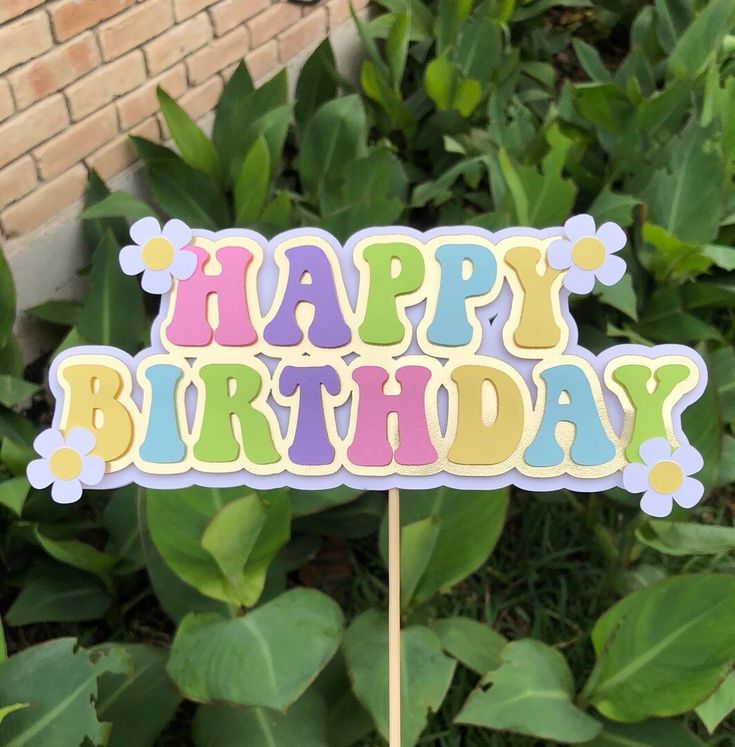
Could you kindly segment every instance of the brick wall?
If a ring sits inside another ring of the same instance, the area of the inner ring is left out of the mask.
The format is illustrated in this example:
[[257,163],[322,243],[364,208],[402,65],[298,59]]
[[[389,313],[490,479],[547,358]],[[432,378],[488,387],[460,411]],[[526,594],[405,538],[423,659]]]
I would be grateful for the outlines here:
[[[197,120],[212,110],[227,78],[239,60],[244,59],[255,81],[265,80],[300,52],[317,44],[327,33],[349,19],[349,0],[329,0],[316,6],[298,6],[278,0],[46,0],[0,0],[0,227],[5,238],[25,236],[79,199],[85,189],[88,168],[94,167],[105,180],[133,164],[135,157],[126,133],[139,134],[158,141],[164,136],[155,94],[156,85],[161,85]],[[352,0],[356,10],[366,6],[368,0]]]

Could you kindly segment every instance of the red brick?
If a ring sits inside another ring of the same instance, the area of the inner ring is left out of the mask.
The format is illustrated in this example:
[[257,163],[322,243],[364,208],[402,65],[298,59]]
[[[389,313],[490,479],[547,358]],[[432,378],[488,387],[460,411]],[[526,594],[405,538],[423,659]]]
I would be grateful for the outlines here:
[[154,75],[172,65],[206,44],[212,37],[212,29],[206,12],[201,14],[174,27],[148,44],[144,48],[149,74]]
[[151,115],[157,112],[159,105],[155,89],[160,85],[172,98],[177,99],[187,90],[187,80],[185,64],[181,63],[143,86],[117,101],[121,131],[126,131]]
[[177,23],[197,13],[218,1],[216,0],[174,0],[174,10]]
[[57,94],[33,106],[22,113],[13,117],[0,127],[0,167],[13,161],[36,146],[42,143],[65,128],[69,121],[66,107],[62,94]]
[[[127,168],[137,161],[137,154],[127,134],[118,137],[108,144],[104,146],[86,160],[87,166],[96,170],[104,181]],[[131,134],[138,135],[150,140],[160,141],[160,132],[157,119],[152,117],[133,129]]]
[[50,94],[63,88],[92,70],[100,64],[101,59],[92,33],[88,33],[49,52],[10,74],[9,78],[18,108],[23,109],[32,103]]
[[215,40],[205,48],[200,50],[189,57],[186,62],[188,71],[190,84],[196,85],[209,79],[215,74],[237,60],[242,59],[249,49],[247,32],[243,27],[238,27],[226,35]]
[[219,76],[215,76],[207,82],[196,88],[189,91],[179,102],[181,106],[194,120],[198,120],[207,113],[213,110],[218,100],[223,88],[223,81]]
[[31,9],[41,4],[46,0],[4,0],[0,5],[0,24],[19,16]]
[[10,90],[10,87],[6,80],[0,80],[0,121],[2,121],[12,114],[14,110],[14,104]]
[[1,209],[32,191],[37,183],[36,169],[30,156],[26,156],[0,171],[0,209]]
[[247,55],[245,59],[247,67],[253,80],[258,81],[278,68],[279,64],[278,55],[278,45],[275,40],[271,40],[257,49]]
[[116,58],[128,51],[159,35],[173,24],[173,18],[171,0],[146,0],[101,26],[98,31],[98,35],[104,59],[108,61]]
[[45,184],[4,211],[0,216],[5,236],[12,237],[26,234],[45,223],[81,198],[85,191],[87,180],[87,169],[80,164],[53,181]]
[[143,54],[140,50],[136,50],[108,65],[101,67],[81,80],[71,85],[66,91],[72,117],[75,121],[83,118],[97,109],[101,108],[114,99],[132,90],[142,84],[146,79],[146,74]]
[[251,35],[251,45],[255,49],[301,19],[301,11],[299,7],[291,4],[283,3],[277,3],[248,22]]
[[56,176],[76,163],[80,162],[88,155],[116,136],[118,132],[117,116],[114,105],[105,109],[72,126],[33,152],[42,177],[47,180]]
[[55,38],[59,41],[67,40],[111,17],[135,4],[135,0],[61,0],[48,7]]
[[0,73],[37,56],[50,49],[53,43],[47,13],[40,11],[13,22],[3,25],[0,29]]
[[350,0],[329,0],[326,7],[327,7],[329,15],[329,28],[332,29],[345,22],[351,17],[350,10]]
[[266,8],[270,5],[270,0],[223,0],[209,10],[216,35],[219,36],[234,28]]
[[327,13],[324,7],[319,9],[305,17],[279,36],[280,61],[285,63],[302,50],[321,41],[327,34]]

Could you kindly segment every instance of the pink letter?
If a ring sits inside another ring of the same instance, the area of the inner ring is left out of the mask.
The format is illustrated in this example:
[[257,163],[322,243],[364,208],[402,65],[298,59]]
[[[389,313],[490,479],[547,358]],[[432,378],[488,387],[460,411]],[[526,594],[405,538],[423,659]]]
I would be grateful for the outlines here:
[[394,452],[388,439],[387,418],[390,413],[397,413],[399,444],[395,452],[395,460],[401,465],[419,465],[430,464],[436,460],[437,453],[431,441],[426,421],[425,390],[431,375],[430,369],[419,366],[406,366],[397,370],[396,379],[401,386],[401,394],[386,395],[383,388],[388,379],[388,374],[383,368],[376,366],[357,367],[352,373],[353,380],[358,384],[359,398],[354,439],[347,452],[348,457],[353,464],[364,466],[386,466],[393,460]]
[[[209,345],[213,338],[219,344],[225,346],[241,346],[250,345],[258,339],[251,322],[245,292],[247,270],[254,256],[247,248],[234,246],[221,248],[216,251],[216,257],[222,269],[218,275],[206,275],[203,270],[209,259],[208,253],[200,247],[188,246],[188,250],[196,253],[198,261],[196,270],[190,278],[178,283],[175,300],[176,305],[172,319],[165,333],[169,341],[175,345],[196,347]],[[214,335],[207,316],[208,296],[214,293],[217,297],[219,321]]]

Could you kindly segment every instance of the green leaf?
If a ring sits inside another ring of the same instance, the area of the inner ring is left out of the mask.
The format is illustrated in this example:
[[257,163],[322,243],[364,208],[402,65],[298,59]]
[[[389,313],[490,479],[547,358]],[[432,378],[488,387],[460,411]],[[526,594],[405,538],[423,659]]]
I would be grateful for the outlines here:
[[439,519],[435,516],[430,516],[402,527],[400,536],[401,556],[400,579],[401,606],[404,610],[409,607],[416,588],[426,569],[436,545],[440,530]]
[[436,621],[431,625],[432,629],[439,637],[443,648],[447,653],[478,674],[483,676],[501,666],[501,652],[508,642],[504,637],[493,630],[490,626],[472,619],[461,617],[452,617]]
[[410,5],[408,10],[396,15],[386,40],[385,49],[388,67],[391,73],[394,89],[399,90],[405,69],[408,53],[411,22]]
[[141,200],[126,192],[118,191],[112,193],[84,210],[80,217],[83,220],[117,217],[135,220],[153,215],[151,207]]
[[691,732],[682,724],[674,721],[661,719],[652,719],[634,724],[624,724],[606,723],[603,732],[596,738],[588,743],[588,747],[705,747],[704,743]]
[[14,407],[24,402],[38,392],[40,388],[35,385],[13,376],[4,375],[0,375],[0,404],[9,407]]
[[[413,747],[426,725],[430,712],[437,712],[445,697],[454,673],[455,663],[443,654],[438,637],[427,628],[412,626],[401,631],[401,657],[402,669],[401,692],[401,747]],[[388,739],[388,628],[386,619],[375,610],[368,610],[353,621],[345,634],[344,649],[348,669],[356,696],[372,716],[376,726],[384,738]]]
[[726,34],[730,32],[735,22],[735,5],[729,0],[710,0],[698,13],[676,44],[668,59],[668,69],[673,75],[684,78],[695,78],[702,74],[715,55]]
[[650,519],[645,525],[636,531],[637,538],[646,545],[668,555],[677,556],[702,555],[714,555],[731,551],[735,548],[735,527],[714,526],[710,525],[663,520]]
[[573,48],[581,67],[591,80],[597,83],[608,83],[612,82],[612,78],[599,53],[595,48],[581,39],[573,38],[572,43]]
[[141,644],[103,644],[99,650],[119,649],[132,660],[131,670],[124,674],[104,674],[99,680],[99,694],[97,700],[97,711],[99,720],[112,723],[111,736],[105,747],[150,747],[160,732],[175,714],[181,698],[165,670],[167,654],[164,650]]
[[133,573],[145,567],[145,561],[143,556],[141,530],[139,526],[136,505],[137,496],[143,489],[134,485],[129,485],[113,491],[102,516],[102,524],[109,534],[109,540],[105,551],[116,559],[114,570],[115,574],[121,574]]
[[29,703],[28,707],[14,713],[0,723],[0,743],[5,747],[49,747],[53,745],[79,745],[87,738],[97,745],[105,738],[106,729],[98,720],[94,705],[98,690],[97,679],[106,672],[124,672],[127,666],[125,658],[117,652],[101,655],[78,648],[74,638],[60,638],[27,649],[0,663],[0,677],[3,700],[7,703]]
[[589,207],[588,211],[595,219],[597,225],[610,221],[617,223],[623,227],[629,227],[633,222],[633,210],[640,204],[640,200],[630,195],[615,192],[606,184]]
[[598,283],[595,291],[602,303],[617,309],[632,319],[637,321],[638,317],[637,310],[637,297],[633,285],[630,273],[626,273],[614,286],[605,286]]
[[[413,594],[414,603],[419,604],[429,599],[438,591],[445,591],[465,578],[480,567],[486,560],[500,536],[506,515],[508,496],[507,490],[489,491],[465,491],[441,487],[433,490],[402,490],[400,497],[402,527],[432,517],[438,518],[439,531],[432,552]],[[384,521],[381,536],[381,550],[386,558],[387,527]]]
[[25,476],[21,475],[13,478],[3,480],[0,484],[0,504],[11,510],[16,516],[20,516],[26,499],[30,490],[30,484]]
[[353,501],[362,494],[362,490],[350,488],[346,486],[342,486],[332,489],[311,491],[291,489],[289,492],[294,518],[315,514],[327,509]]
[[108,230],[94,252],[93,263],[89,279],[90,287],[76,320],[76,329],[88,344],[108,345],[120,348],[131,354],[136,352],[142,347],[146,328],[143,300],[138,278],[127,276],[121,271],[118,258],[119,248],[112,234]]
[[18,703],[16,704],[0,707],[0,724],[9,715],[15,712],[29,707],[30,703]]
[[228,155],[223,148],[230,132],[234,131],[241,127],[246,120],[248,103],[251,95],[255,89],[250,75],[244,60],[240,60],[235,70],[225,84],[217,104],[212,133],[212,140],[219,153],[223,164],[228,164]]
[[342,171],[348,162],[366,155],[367,124],[362,103],[357,95],[350,95],[329,101],[318,109],[305,128],[297,165],[302,184],[306,192],[315,204],[320,204],[325,192],[335,189],[340,184]]
[[259,136],[248,153],[244,161],[234,189],[235,219],[235,226],[246,227],[257,219],[264,206],[269,193],[271,168],[268,144],[263,136]]
[[94,548],[86,543],[76,540],[68,540],[54,539],[43,534],[37,527],[34,531],[35,538],[49,556],[60,562],[86,572],[91,573],[105,579],[115,563],[115,558]]
[[592,0],[530,0],[530,2],[522,2],[518,4],[511,20],[517,22],[528,20],[544,13],[553,7],[557,6],[571,8],[589,8],[593,6]]
[[172,137],[178,148],[184,161],[192,167],[208,174],[216,181],[221,180],[222,170],[218,155],[215,147],[184,110],[159,86],[156,91],[162,113]]
[[434,59],[426,68],[424,75],[424,86],[429,97],[441,111],[457,110],[463,117],[469,117],[478,106],[483,97],[482,85],[476,80],[464,77],[458,67],[453,64],[447,56],[443,55]]
[[168,671],[182,692],[191,700],[202,702],[217,700],[239,705],[262,706],[284,711],[303,695],[309,685],[337,651],[343,632],[343,615],[337,604],[327,596],[314,590],[293,589],[242,617],[228,619],[215,615],[187,615],[179,626],[172,648]]
[[509,643],[500,654],[501,666],[487,677],[492,684],[488,690],[481,686],[472,693],[456,718],[457,723],[500,729],[545,739],[575,744],[591,740],[601,731],[601,724],[574,705],[574,683],[568,664],[561,653],[539,641],[529,639]]
[[594,626],[591,637],[598,660],[583,692],[584,700],[593,704],[605,717],[624,722],[638,721],[653,716],[673,716],[695,708],[711,693],[732,665],[735,655],[735,629],[730,623],[735,613],[735,577],[722,575],[685,575],[668,579],[626,597],[605,613]]
[[337,76],[335,60],[330,40],[327,38],[317,47],[304,64],[301,70],[296,87],[294,113],[295,121],[302,129],[321,105],[335,98],[337,91]]
[[327,712],[324,700],[317,691],[310,689],[283,714],[266,708],[255,707],[250,708],[221,705],[205,705],[198,708],[193,724],[193,736],[196,747],[275,747],[279,745],[297,745],[301,747],[328,747],[326,722]]
[[105,588],[95,576],[60,565],[44,565],[32,569],[20,593],[7,613],[6,620],[10,625],[17,626],[39,623],[92,620],[102,617],[111,603],[111,597]]
[[1,246],[0,249],[0,349],[4,348],[7,344],[10,338],[15,320],[16,306],[16,295],[15,288],[11,272]]
[[713,734],[723,720],[729,716],[735,709],[735,672],[730,672],[726,678],[709,698],[699,705],[695,710],[697,714],[706,728],[709,734]]
[[81,304],[75,300],[59,300],[57,301],[50,301],[36,306],[26,310],[25,313],[34,318],[61,326],[73,326]]

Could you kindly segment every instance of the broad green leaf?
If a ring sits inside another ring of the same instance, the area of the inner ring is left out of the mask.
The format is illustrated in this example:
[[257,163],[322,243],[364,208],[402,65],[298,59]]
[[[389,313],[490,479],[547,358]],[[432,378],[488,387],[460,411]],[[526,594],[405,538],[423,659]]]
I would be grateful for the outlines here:
[[309,57],[302,68],[297,82],[295,95],[294,116],[299,127],[303,128],[311,117],[321,105],[335,98],[337,90],[337,76],[335,59],[330,40],[326,38]]
[[713,734],[723,720],[729,716],[735,709],[735,672],[730,672],[726,678],[709,698],[694,709],[709,733]]
[[[28,445],[22,441],[16,441],[15,436],[7,432],[0,448],[0,461],[9,472],[13,475],[21,477],[25,475],[27,464],[38,456],[35,451]],[[12,416],[16,413],[10,413]]]
[[674,76],[694,78],[702,74],[710,61],[715,55],[725,35],[730,32],[735,24],[735,5],[729,0],[709,0],[697,14],[692,23],[677,42],[668,59],[668,69]]
[[26,401],[39,391],[39,387],[35,385],[13,376],[4,375],[0,375],[0,404],[9,407],[14,407]]
[[191,700],[202,702],[217,700],[239,705],[262,706],[284,711],[303,695],[310,684],[336,652],[343,634],[343,615],[337,604],[327,596],[314,590],[293,589],[242,617],[228,619],[215,615],[187,615],[179,626],[172,648],[168,671],[182,692]]
[[600,83],[608,83],[612,81],[611,75],[600,56],[599,52],[592,46],[581,39],[573,38],[572,43],[573,48],[581,67],[593,82]]
[[0,724],[8,716],[15,712],[29,707],[30,703],[18,703],[11,705],[0,707]]
[[246,156],[234,188],[235,220],[235,225],[241,227],[247,227],[258,218],[268,197],[271,168],[268,144],[263,136],[259,136]]
[[115,564],[115,558],[103,552],[98,551],[90,545],[77,540],[65,540],[52,538],[44,534],[37,527],[34,531],[35,538],[49,556],[60,562],[86,572],[94,574],[105,579]]
[[589,0],[528,0],[525,2],[519,2],[513,15],[512,20],[516,22],[527,20],[544,13],[553,7],[558,6],[572,8],[587,8],[592,7],[593,3]]
[[633,320],[637,320],[638,316],[637,311],[637,297],[634,290],[630,273],[626,273],[614,286],[605,286],[598,283],[595,291],[602,303],[617,309],[625,314]]
[[104,655],[77,648],[77,641],[72,638],[59,638],[24,650],[0,664],[0,678],[3,701],[7,704],[29,703],[28,707],[17,711],[0,723],[0,743],[5,747],[50,747],[54,745],[80,745],[86,737],[96,744],[104,739],[107,731],[98,719],[94,705],[98,690],[97,679],[106,672],[125,672],[128,665],[126,658],[116,651]]
[[659,719],[652,719],[633,724],[624,724],[606,723],[602,732],[598,737],[588,743],[588,747],[704,747],[704,743],[682,724],[671,720]]
[[574,705],[574,682],[569,666],[561,653],[539,641],[529,639],[511,642],[501,651],[501,665],[487,677],[492,685],[487,689],[482,685],[472,693],[456,718],[457,723],[500,729],[564,743],[578,744],[592,739],[602,730],[599,722]]
[[120,268],[118,259],[119,247],[109,230],[95,250],[89,281],[90,287],[83,304],[77,313],[76,326],[79,333],[89,344],[108,345],[118,347],[131,354],[137,352],[143,345],[146,326],[142,293],[139,288],[139,279],[125,275]]
[[132,573],[141,569],[146,565],[143,555],[141,532],[138,521],[136,502],[137,496],[143,489],[134,485],[130,485],[113,491],[102,516],[102,524],[109,534],[109,540],[105,551],[116,559],[114,570],[115,574],[123,574]]
[[[405,526],[433,516],[438,519],[439,532],[431,556],[415,589],[413,599],[416,604],[422,603],[439,591],[445,591],[468,576],[483,564],[494,547],[501,533],[507,508],[508,494],[506,490],[490,491],[465,491],[441,487],[433,490],[402,490],[400,495],[401,507],[401,524]],[[381,550],[386,558],[386,526],[384,522],[381,535]]]
[[279,745],[297,745],[301,747],[330,747],[327,738],[327,710],[324,700],[317,691],[310,689],[284,713],[261,707],[234,707],[226,705],[203,705],[198,708],[193,724],[193,736],[196,747],[275,747]]
[[482,85],[476,80],[464,77],[459,69],[445,56],[438,56],[426,68],[424,75],[424,84],[427,94],[441,111],[457,110],[463,117],[469,117],[478,106],[483,97]]
[[704,467],[696,476],[704,485],[706,489],[710,490],[718,476],[723,445],[723,425],[718,401],[714,386],[710,381],[701,397],[682,413],[682,427],[690,442],[700,453],[704,460]]
[[400,555],[401,559],[400,578],[401,608],[405,610],[411,603],[415,589],[424,573],[434,551],[440,530],[440,519],[435,516],[430,516],[402,527],[400,534]]
[[634,110],[632,104],[621,88],[612,83],[594,83],[590,84],[580,84],[574,88],[574,97],[576,109],[585,119],[610,133],[620,133]]
[[320,204],[326,191],[335,189],[340,184],[342,171],[347,163],[354,159],[366,155],[367,124],[362,103],[356,95],[350,95],[329,101],[318,109],[305,128],[297,165],[303,187],[315,204]]
[[408,53],[411,22],[410,5],[407,10],[395,16],[393,23],[386,40],[385,49],[387,62],[392,78],[394,89],[399,90],[406,64]]
[[623,227],[629,227],[633,221],[633,210],[640,204],[640,200],[630,195],[614,192],[607,184],[605,186],[594,199],[587,212],[594,217],[597,225],[610,221],[617,223]]
[[228,163],[228,154],[221,148],[230,132],[242,127],[247,113],[246,109],[251,95],[255,89],[250,75],[244,60],[241,60],[225,85],[216,106],[215,117],[212,133],[212,140],[218,151],[223,164]]
[[728,552],[735,549],[735,527],[715,526],[702,524],[663,520],[649,519],[648,523],[636,530],[636,535],[641,542],[667,555],[684,556],[704,554],[711,555]]
[[4,348],[8,342],[10,338],[15,320],[16,306],[16,295],[15,288],[11,272],[1,246],[0,249],[0,349]]
[[695,343],[704,340],[721,340],[721,335],[718,329],[683,309],[681,293],[678,287],[667,285],[657,287],[647,299],[645,305],[640,314],[640,324],[637,331],[652,340],[662,342]]
[[5,636],[4,628],[1,616],[0,618],[0,663],[4,662],[7,658],[7,646]]
[[20,593],[8,611],[5,618],[10,625],[17,626],[39,623],[93,620],[102,617],[111,603],[111,598],[104,586],[95,576],[61,565],[54,566],[45,564],[32,570]]
[[20,516],[26,499],[30,490],[30,485],[26,477],[21,475],[16,477],[0,481],[0,504],[11,510],[16,516]]
[[158,99],[162,113],[172,137],[178,148],[184,161],[192,167],[208,174],[216,181],[221,180],[222,170],[218,155],[213,144],[199,128],[185,111],[159,86],[157,90]]
[[257,224],[261,232],[267,235],[272,235],[285,230],[292,225],[293,217],[293,208],[291,196],[288,191],[283,190],[274,197],[269,204],[264,207]]
[[315,514],[329,508],[351,502],[361,495],[363,491],[345,486],[325,490],[316,490],[310,491],[293,489],[289,491],[292,508],[292,513],[295,518]]
[[735,613],[735,577],[722,575],[686,575],[671,578],[641,590],[625,598],[605,613],[594,626],[591,637],[598,660],[584,688],[583,698],[607,717],[617,721],[630,722],[652,717],[672,716],[691,710],[710,695],[735,661],[735,629],[730,623]]
[[[127,222],[121,218],[101,218],[85,220],[82,224],[82,231],[87,247],[95,247],[100,243],[107,232],[111,232],[121,246],[129,241],[129,231]],[[88,208],[108,197],[112,193],[94,169],[89,171],[89,180],[84,199],[84,208]],[[162,146],[155,146],[164,150]]]
[[149,216],[153,214],[151,207],[141,200],[126,192],[116,191],[99,201],[84,210],[80,217],[83,220],[117,217],[135,220]]
[[488,625],[469,618],[459,617],[452,617],[439,620],[432,624],[432,629],[439,636],[443,649],[450,655],[470,669],[483,676],[497,669],[501,663],[501,652],[508,642],[504,637],[496,632]]
[[79,301],[75,300],[59,300],[57,301],[50,301],[36,306],[26,310],[25,313],[34,318],[51,323],[64,326],[69,326],[73,325],[80,307]]
[[104,674],[99,680],[99,692],[97,700],[97,711],[100,721],[112,723],[111,736],[105,747],[150,747],[160,732],[174,715],[181,698],[166,672],[167,652],[161,649],[142,644],[104,644],[98,648],[106,652],[112,648],[119,649],[131,659],[132,665],[130,671],[124,674]]
[[[401,747],[413,747],[424,729],[430,712],[436,712],[444,700],[454,673],[455,662],[443,654],[438,637],[425,627],[412,626],[401,631],[401,659],[402,669],[401,692]],[[353,621],[345,634],[344,649],[348,670],[357,698],[372,716],[378,730],[386,740],[389,732],[388,715],[388,627],[385,617],[374,610],[368,610]]]

